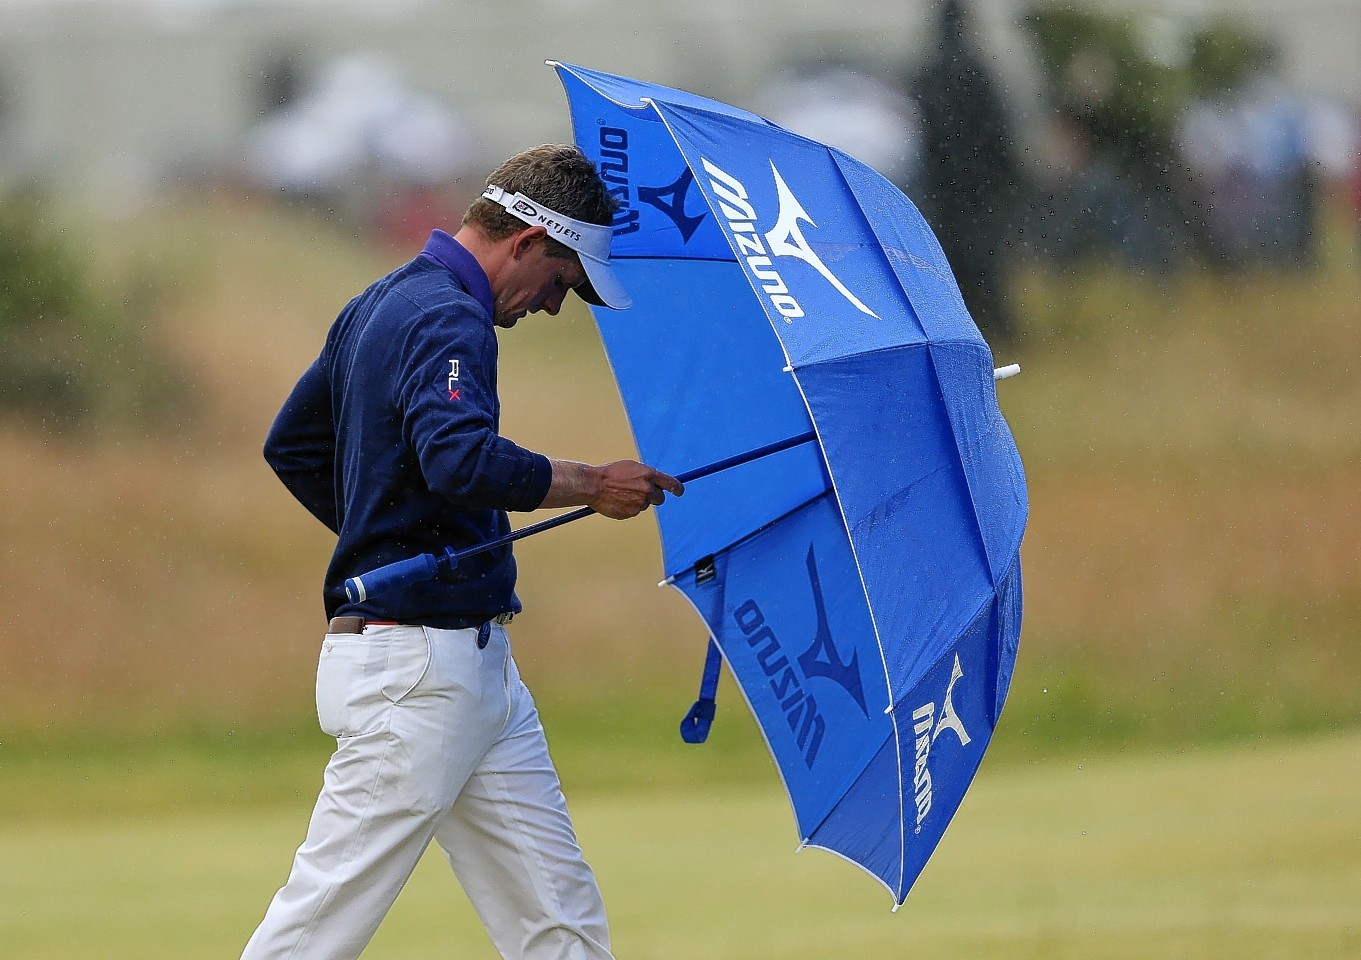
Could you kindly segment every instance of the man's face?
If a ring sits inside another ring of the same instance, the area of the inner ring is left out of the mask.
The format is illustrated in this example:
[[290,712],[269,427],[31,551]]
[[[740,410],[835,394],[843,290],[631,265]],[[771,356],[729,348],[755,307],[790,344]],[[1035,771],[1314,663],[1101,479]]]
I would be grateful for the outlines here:
[[559,258],[545,254],[546,242],[541,236],[529,240],[519,247],[498,278],[498,289],[494,290],[494,323],[501,328],[511,328],[526,314],[543,311],[552,316],[557,315],[568,293],[587,279],[577,257]]

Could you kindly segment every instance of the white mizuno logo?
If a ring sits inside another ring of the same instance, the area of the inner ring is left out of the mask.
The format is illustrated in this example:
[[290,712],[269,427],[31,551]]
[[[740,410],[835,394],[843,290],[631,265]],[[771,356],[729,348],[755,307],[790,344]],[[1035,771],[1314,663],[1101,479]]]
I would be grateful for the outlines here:
[[763,235],[756,230],[757,215],[747,190],[741,182],[705,158],[700,159],[710,178],[709,182],[734,242],[737,253],[742,258],[777,312],[789,322],[806,314],[773,263],[772,257],[791,257],[809,264],[862,313],[877,319],[877,315],[849,290],[813,250],[803,233],[800,221],[818,226],[793,194],[772,160],[771,167],[779,203],[779,209],[774,227]]
[[950,679],[947,686],[940,717],[932,734],[932,743],[938,738],[943,730],[947,729],[955,733],[960,742],[961,746],[966,746],[970,743],[971,739],[956,711],[953,702],[953,694],[956,683],[962,678],[963,672],[958,654],[956,654]]
[[932,747],[943,731],[948,730],[955,734],[962,746],[967,746],[971,739],[955,709],[953,702],[953,695],[956,683],[964,676],[958,654],[956,654],[938,718],[935,701],[922,705],[913,712],[915,744],[915,756],[913,780],[917,815],[916,822],[918,832],[931,809],[933,797],[932,779],[928,763]]
[[765,234],[771,253],[777,256],[790,256],[804,261],[816,270],[861,312],[878,319],[877,315],[852,293],[829,269],[811,248],[799,225],[800,219],[813,226],[817,225],[792,193],[772,160],[771,165],[779,199],[779,214],[772,230]]

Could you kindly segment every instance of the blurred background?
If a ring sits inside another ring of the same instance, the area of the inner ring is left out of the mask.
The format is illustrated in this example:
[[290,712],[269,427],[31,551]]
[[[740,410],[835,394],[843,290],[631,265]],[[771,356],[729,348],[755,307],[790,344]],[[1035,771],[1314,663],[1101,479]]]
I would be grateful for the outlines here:
[[[179,763],[174,798],[308,800],[326,752],[311,706],[329,536],[274,480],[258,453],[270,420],[342,305],[372,279],[414,255],[431,227],[452,225],[500,158],[571,132],[550,57],[679,87],[744,107],[853,153],[903,188],[935,227],[997,361],[1025,368],[998,390],[1028,469],[1033,510],[1024,547],[1026,616],[1014,686],[988,764],[1136,753],[1165,758],[1209,744],[1269,745],[1356,734],[1361,725],[1361,376],[1361,6],[1351,0],[1092,0],[1062,4],[896,0],[653,4],[587,0],[0,0],[0,600],[10,619],[0,644],[0,810],[145,809],[156,788],[131,772]],[[686,604],[662,589],[653,522],[586,521],[523,543],[517,657],[544,710],[568,783],[609,790],[710,779],[774,784],[775,775],[735,690],[727,688],[710,745],[681,748],[674,727],[695,694],[706,636]],[[556,319],[534,318],[501,339],[505,433],[546,454],[602,462],[634,449],[588,314],[575,306]]]

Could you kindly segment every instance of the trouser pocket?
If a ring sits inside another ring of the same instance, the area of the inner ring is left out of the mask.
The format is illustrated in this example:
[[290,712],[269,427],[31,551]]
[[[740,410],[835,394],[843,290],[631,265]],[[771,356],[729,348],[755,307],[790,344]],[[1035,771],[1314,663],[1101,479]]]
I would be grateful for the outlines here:
[[375,733],[387,727],[391,707],[409,695],[425,675],[429,667],[430,649],[423,630],[418,627],[375,628],[365,635],[329,634],[324,638],[318,664],[316,687],[317,716],[321,729],[330,736],[343,738]]

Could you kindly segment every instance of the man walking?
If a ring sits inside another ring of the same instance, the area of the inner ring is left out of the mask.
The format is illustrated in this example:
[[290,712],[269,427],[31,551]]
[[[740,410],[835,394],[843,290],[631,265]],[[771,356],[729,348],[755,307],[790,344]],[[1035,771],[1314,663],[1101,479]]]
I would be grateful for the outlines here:
[[544,145],[514,156],[495,171],[454,236],[436,230],[418,257],[372,285],[346,306],[277,417],[265,446],[266,459],[292,494],[339,538],[323,587],[330,626],[320,653],[316,690],[319,725],[338,740],[306,835],[289,875],[245,949],[243,960],[358,957],[432,840],[439,844],[503,958],[610,958],[605,912],[595,879],[579,849],[533,700],[518,675],[504,627],[520,608],[510,546],[480,554],[439,578],[353,602],[343,592],[345,579],[411,555],[476,544],[510,531],[506,512],[584,504],[613,519],[627,519],[683,490],[676,479],[630,459],[599,466],[549,459],[499,436],[495,327],[510,328],[528,313],[557,314],[568,292],[617,310],[631,303],[608,262],[614,202],[588,159],[572,146]]

